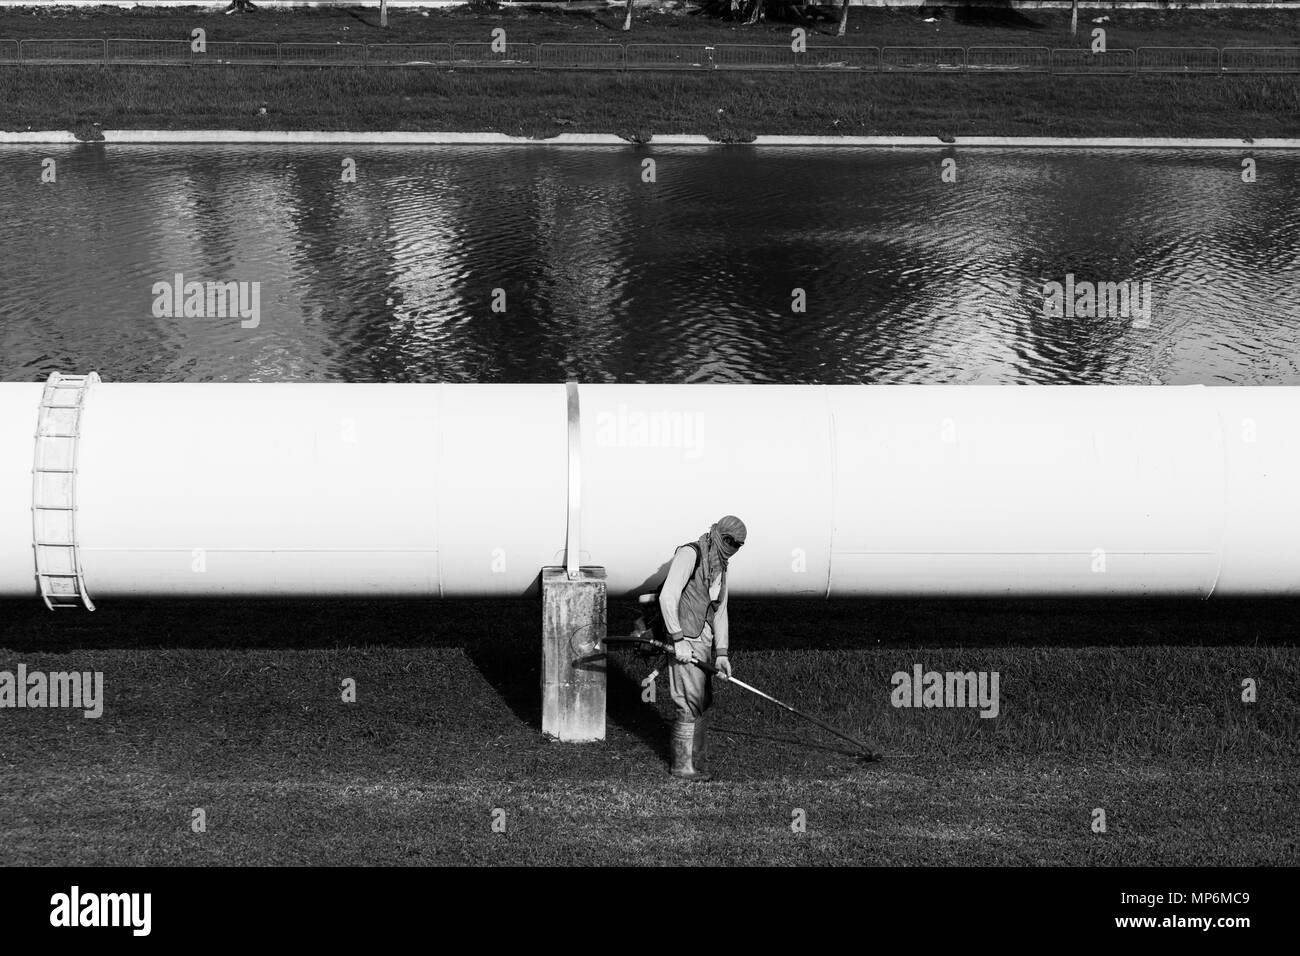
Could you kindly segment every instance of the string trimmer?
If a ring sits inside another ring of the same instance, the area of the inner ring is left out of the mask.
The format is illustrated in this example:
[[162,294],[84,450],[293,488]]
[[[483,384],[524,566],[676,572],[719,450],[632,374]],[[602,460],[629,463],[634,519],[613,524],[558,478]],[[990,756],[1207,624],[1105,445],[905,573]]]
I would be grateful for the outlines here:
[[[858,760],[877,760],[880,754],[872,747],[827,723],[782,701],[735,677],[728,677],[713,666],[693,659],[692,663],[707,673],[758,696],[818,726],[855,746],[859,751]],[[651,636],[652,632],[647,628],[636,631],[632,636],[607,636],[604,643],[635,645],[658,649],[671,657],[675,656],[672,646]]]

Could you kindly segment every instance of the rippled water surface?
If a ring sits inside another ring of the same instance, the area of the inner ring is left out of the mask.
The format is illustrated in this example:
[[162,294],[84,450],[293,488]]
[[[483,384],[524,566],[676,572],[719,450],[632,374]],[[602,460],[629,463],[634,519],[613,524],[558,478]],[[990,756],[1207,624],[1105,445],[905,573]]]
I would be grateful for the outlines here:
[[[180,147],[0,147],[0,378],[15,382],[92,368],[114,381],[511,381],[666,382],[1300,384],[1300,157],[1260,151],[1258,183],[1244,184],[1238,152],[957,151],[958,183],[944,184],[935,151],[716,149]],[[1124,318],[1045,318],[1040,290],[1069,273],[1081,281],[1149,281],[1155,302],[1148,328]],[[188,280],[260,282],[260,324],[245,329],[238,318],[155,318],[153,286],[180,273]],[[58,184],[40,184],[41,161],[56,159]],[[357,184],[340,182],[344,156],[357,161]],[[644,158],[656,160],[656,183],[641,181]],[[505,312],[492,312],[494,290],[504,290]],[[806,312],[793,311],[797,288],[806,296]]]

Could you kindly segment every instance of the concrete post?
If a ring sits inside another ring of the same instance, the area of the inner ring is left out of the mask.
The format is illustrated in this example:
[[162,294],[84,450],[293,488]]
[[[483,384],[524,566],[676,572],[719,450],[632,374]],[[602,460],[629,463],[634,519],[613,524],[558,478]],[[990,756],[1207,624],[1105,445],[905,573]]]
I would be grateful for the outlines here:
[[607,593],[605,568],[600,567],[582,567],[575,578],[570,579],[565,568],[547,567],[542,570],[543,616],[542,709],[542,730],[546,736],[565,742],[605,740],[606,714],[606,660],[595,648],[602,647],[606,632]]

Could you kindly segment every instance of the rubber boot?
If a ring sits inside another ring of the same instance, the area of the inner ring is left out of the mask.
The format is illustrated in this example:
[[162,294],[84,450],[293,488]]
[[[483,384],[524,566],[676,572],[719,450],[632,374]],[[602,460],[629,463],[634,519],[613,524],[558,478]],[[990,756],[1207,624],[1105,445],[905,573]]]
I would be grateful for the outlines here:
[[702,715],[695,720],[693,737],[692,758],[693,767],[696,771],[703,774],[708,774],[707,757],[707,717]]
[[695,723],[678,720],[674,723],[672,739],[672,764],[671,775],[684,780],[698,781],[709,779],[708,775],[700,772],[693,767],[692,754],[695,735]]

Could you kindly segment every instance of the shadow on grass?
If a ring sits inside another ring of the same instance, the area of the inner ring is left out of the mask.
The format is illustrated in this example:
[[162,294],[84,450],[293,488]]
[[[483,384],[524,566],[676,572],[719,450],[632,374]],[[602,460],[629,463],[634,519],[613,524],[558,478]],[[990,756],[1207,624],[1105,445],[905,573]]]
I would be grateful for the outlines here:
[[[1300,645],[1300,600],[1112,600],[965,600],[779,601],[735,598],[731,613],[733,655],[743,669],[745,654],[762,652],[778,662],[798,657],[774,652],[815,650],[842,656],[861,649],[1133,648],[1129,656],[1097,651],[1109,663],[1098,671],[1094,655],[1067,655],[1050,666],[1065,679],[1100,674],[1125,677],[1134,668],[1155,668],[1172,674],[1188,660],[1195,676],[1205,654],[1179,654],[1178,647],[1283,647]],[[541,733],[541,608],[538,600],[377,601],[124,601],[101,599],[98,610],[49,612],[36,600],[0,602],[0,665],[29,653],[63,655],[86,650],[150,650],[159,649],[291,651],[352,648],[444,648],[464,657],[522,725]],[[621,650],[608,655],[607,721],[668,763],[667,695],[661,678],[657,705],[642,702],[640,682],[654,665]],[[797,747],[803,752],[855,756],[846,746],[810,727],[783,724],[778,737],[765,737],[725,716],[716,731]],[[628,634],[638,606],[616,598],[609,605],[609,634]],[[781,688],[758,685],[803,708],[809,686],[806,675]],[[1068,711],[1049,710],[1041,724],[1061,723],[1067,735],[1080,733]],[[1086,681],[1078,686],[1103,701],[1113,692]],[[890,736],[877,727],[867,742],[879,749]],[[1238,728],[1224,738],[1231,747],[1245,732]],[[1180,714],[1178,699],[1171,697],[1170,712]],[[292,653],[286,653],[283,667],[295,667]]]
[[777,744],[787,744],[794,748],[804,750],[812,750],[858,760],[862,755],[844,745],[815,742],[800,738],[783,737],[740,730],[726,724],[716,724],[711,729],[711,733],[718,735],[726,735]]
[[[1027,599],[888,599],[827,601],[732,598],[732,646],[735,651],[821,648],[1059,646],[1294,646],[1300,644],[1300,599],[1143,600]],[[516,647],[530,666],[539,667],[541,609],[538,599],[468,600],[100,600],[95,613],[73,610],[50,612],[37,599],[0,601],[0,649],[56,652],[102,648],[289,649],[356,647],[465,647],[471,654],[492,655]],[[611,598],[607,620],[610,635],[628,634],[641,608],[633,601]]]
[[[519,631],[492,641],[480,641],[466,648],[467,656],[519,721],[541,733],[540,656],[539,641],[529,632]],[[641,675],[618,654],[606,656],[607,689],[606,716],[608,723],[639,739],[666,762],[669,757],[667,724],[654,707],[648,706],[641,700]]]
[[[661,714],[658,708],[641,700],[642,687],[640,683],[649,670],[639,674],[622,655],[609,654],[607,676],[607,720],[627,733],[638,738],[659,757],[666,767],[670,762],[670,724]],[[660,686],[666,680],[661,671]]]
[[541,696],[540,692],[541,668],[539,640],[528,640],[530,636],[517,630],[503,633],[491,640],[479,640],[465,646],[466,655],[519,721],[540,733],[541,729]]
[[378,38],[383,39],[386,35],[381,26],[377,14],[372,18],[367,16],[364,11],[354,7],[345,7],[342,12],[347,16],[366,27],[376,32]]
[[1026,16],[1018,10],[1011,7],[1010,0],[983,0],[979,2],[963,5],[952,12],[954,22],[962,25],[1002,30],[1015,30],[1040,31],[1044,29],[1043,25]]
[[78,610],[48,611],[39,600],[0,602],[0,647],[16,650],[54,651],[103,648],[294,649],[383,646],[394,647],[461,647],[493,642],[499,634],[517,631],[526,624],[536,631],[540,620],[540,606],[528,601],[335,600],[255,600],[239,599],[190,601],[168,600],[98,600],[95,613]]

